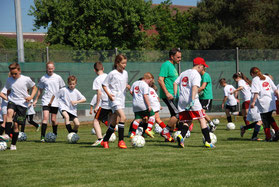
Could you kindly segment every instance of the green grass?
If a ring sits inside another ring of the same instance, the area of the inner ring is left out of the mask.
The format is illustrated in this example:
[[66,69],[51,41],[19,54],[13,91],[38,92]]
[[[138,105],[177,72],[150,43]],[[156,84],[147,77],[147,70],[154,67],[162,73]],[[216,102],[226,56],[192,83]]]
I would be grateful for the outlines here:
[[[91,135],[91,124],[81,126],[79,131],[80,139],[78,144],[70,144],[66,142],[66,130],[64,126],[60,126],[58,130],[58,137],[56,143],[43,143],[39,142],[40,132],[34,132],[34,128],[29,126],[25,129],[28,136],[28,142],[17,142],[17,151],[11,151],[9,150],[0,152],[0,186],[85,186],[278,186],[278,181],[279,170],[278,163],[279,147],[278,142],[254,142],[250,141],[251,136],[253,131],[246,131],[244,138],[240,138],[239,127],[243,122],[239,117],[236,122],[236,130],[229,131],[225,130],[225,120],[221,118],[221,122],[215,133],[218,139],[215,149],[208,149],[203,147],[202,141],[202,137],[199,126],[196,122],[190,138],[186,140],[184,149],[178,148],[176,143],[164,143],[163,138],[158,135],[153,139],[146,137],[146,144],[144,148],[132,148],[128,137],[124,138],[129,149],[123,150],[117,149],[117,143],[110,143],[110,149],[96,148],[90,146],[96,140],[96,136]],[[264,138],[263,130],[258,137]],[[128,126],[126,126],[125,134],[127,134]],[[52,129],[48,126],[48,130]]]

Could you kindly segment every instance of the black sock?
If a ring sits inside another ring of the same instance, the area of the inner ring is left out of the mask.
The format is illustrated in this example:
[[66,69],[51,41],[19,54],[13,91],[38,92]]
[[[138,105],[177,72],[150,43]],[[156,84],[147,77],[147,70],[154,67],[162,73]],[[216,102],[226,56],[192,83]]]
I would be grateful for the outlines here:
[[102,138],[97,139],[100,140],[102,140]]
[[203,130],[202,128],[202,133],[205,139],[205,141],[208,141],[206,142],[211,143],[211,141],[208,128],[204,128]]
[[47,126],[47,124],[46,123],[42,123],[41,133],[41,137],[45,137]]
[[6,122],[5,129],[5,133],[10,136],[12,133],[12,122]]
[[253,128],[255,128],[255,125],[258,123],[256,122],[250,124],[242,127],[246,130]]
[[15,133],[14,131],[13,133],[12,140],[11,144],[13,145],[17,145],[16,144],[18,138],[19,132]]
[[38,128],[39,125],[34,121],[28,121],[28,123],[32,125],[37,128]]
[[21,127],[21,132],[24,132],[25,130],[25,124],[22,124]]
[[124,122],[119,122],[118,127],[118,131],[119,141],[124,140]]
[[73,131],[72,128],[70,124],[68,124],[67,123],[66,128],[68,131],[68,133],[71,133]]
[[135,131],[135,129],[133,129],[133,124],[134,120],[133,120],[130,125],[129,132]]
[[182,122],[181,130],[181,134],[184,139],[189,128],[186,124],[185,126]]
[[78,133],[78,130],[72,130],[72,132],[77,133]]
[[258,134],[260,130],[261,126],[256,124],[254,128],[254,131],[252,137],[253,138],[257,137]]
[[230,115],[228,118],[227,116],[227,121],[230,122],[232,122],[232,119]]
[[[147,128],[148,126],[148,123],[143,123],[142,121],[143,131],[144,133]],[[123,125],[124,127],[124,124]]]
[[57,137],[57,131],[58,125],[52,125],[53,132]]
[[182,131],[182,129],[184,125],[184,123],[183,122],[179,122],[177,125],[178,131]]
[[2,135],[4,133],[5,129],[1,124],[0,129],[0,135]]
[[[111,124],[106,132],[106,134],[104,138],[103,137],[103,141],[108,141],[111,136],[114,132],[114,128]],[[118,130],[119,132],[119,129]]]

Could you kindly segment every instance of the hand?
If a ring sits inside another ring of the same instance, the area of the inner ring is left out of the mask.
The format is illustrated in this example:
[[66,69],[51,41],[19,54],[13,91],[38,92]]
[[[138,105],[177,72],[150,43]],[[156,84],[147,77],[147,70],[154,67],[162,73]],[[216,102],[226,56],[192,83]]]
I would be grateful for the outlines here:
[[91,109],[89,113],[91,116],[93,113]]
[[172,100],[174,98],[172,94],[168,93],[167,92],[166,97],[170,100]]
[[164,107],[160,106],[160,110],[164,109],[162,108]]
[[30,102],[33,98],[30,96],[25,98],[26,102]]
[[192,99],[191,103],[186,106],[185,110],[190,110],[194,104],[196,102],[193,100]]
[[131,87],[128,83],[126,87],[129,91]]
[[153,111],[152,110],[151,106],[148,107],[149,112]]
[[77,101],[71,101],[71,103],[74,107],[77,103]]
[[255,106],[255,103],[253,101],[250,106],[252,108],[256,107]]
[[108,96],[111,101],[114,101],[114,96],[115,95],[111,94],[109,95]]
[[33,103],[33,106],[36,107],[37,101],[36,99]]
[[240,103],[239,99],[236,99],[237,103]]
[[98,109],[99,108],[95,108],[94,111],[94,113],[97,113]]
[[48,106],[51,107],[51,104],[53,103],[49,103]]

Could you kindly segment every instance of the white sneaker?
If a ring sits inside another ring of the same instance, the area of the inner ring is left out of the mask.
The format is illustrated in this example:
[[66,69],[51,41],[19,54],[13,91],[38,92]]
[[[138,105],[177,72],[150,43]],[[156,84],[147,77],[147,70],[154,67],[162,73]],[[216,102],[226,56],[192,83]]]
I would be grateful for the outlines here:
[[10,150],[17,150],[16,145],[12,145],[11,143]]
[[95,147],[100,146],[101,146],[101,141],[102,143],[103,139],[99,140],[96,140],[91,146]]

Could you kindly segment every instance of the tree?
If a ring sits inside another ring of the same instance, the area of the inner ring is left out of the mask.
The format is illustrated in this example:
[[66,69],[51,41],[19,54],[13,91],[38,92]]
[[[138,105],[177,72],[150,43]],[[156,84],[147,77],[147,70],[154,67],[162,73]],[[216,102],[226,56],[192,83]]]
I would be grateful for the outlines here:
[[34,7],[32,6],[29,14],[35,17],[34,29],[38,29],[41,27],[48,28],[48,33],[46,41],[51,44],[60,44],[72,46],[76,49],[83,49],[87,50],[91,49],[98,50],[119,48],[122,49],[138,49],[143,47],[146,33],[141,31],[151,25],[151,1],[137,0],[72,0],[68,1],[46,0],[35,0]]

